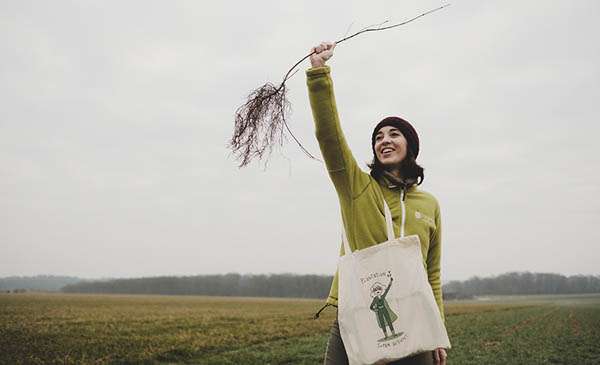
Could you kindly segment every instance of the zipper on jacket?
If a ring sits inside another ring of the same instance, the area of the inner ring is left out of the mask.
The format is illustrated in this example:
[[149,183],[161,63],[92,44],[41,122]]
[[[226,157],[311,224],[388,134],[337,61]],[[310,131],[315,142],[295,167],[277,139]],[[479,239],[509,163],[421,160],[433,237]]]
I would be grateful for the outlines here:
[[405,198],[405,189],[403,186],[401,189],[400,195],[401,211],[402,217],[401,215],[401,220],[400,237],[404,237],[404,231],[406,219],[406,212],[404,200]]

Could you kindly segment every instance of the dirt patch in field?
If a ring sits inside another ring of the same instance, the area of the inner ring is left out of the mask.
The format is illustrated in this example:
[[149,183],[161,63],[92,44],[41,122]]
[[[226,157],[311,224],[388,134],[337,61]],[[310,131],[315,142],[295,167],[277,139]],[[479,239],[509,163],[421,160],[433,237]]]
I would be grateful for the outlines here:
[[558,308],[555,308],[545,313],[540,315],[535,315],[531,317],[525,319],[513,325],[506,329],[503,333],[504,336],[510,336],[522,329],[526,327],[539,321],[544,320],[552,314],[558,310]]
[[569,321],[572,332],[576,337],[579,337],[581,333],[581,327],[580,323],[575,316],[573,310],[570,310],[569,315]]

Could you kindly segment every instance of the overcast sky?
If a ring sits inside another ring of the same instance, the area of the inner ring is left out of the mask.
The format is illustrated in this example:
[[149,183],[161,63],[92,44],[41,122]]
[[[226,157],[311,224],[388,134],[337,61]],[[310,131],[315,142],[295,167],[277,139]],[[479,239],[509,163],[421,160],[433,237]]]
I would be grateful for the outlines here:
[[[48,274],[87,277],[127,277],[221,273],[333,273],[336,267],[340,232],[339,205],[323,164],[306,158],[292,142],[273,154],[267,167],[257,163],[240,170],[225,146],[232,134],[234,113],[251,90],[267,81],[279,82],[288,69],[317,42],[342,38],[352,23],[351,32],[387,19],[396,23],[443,4],[438,1],[236,1],[8,1],[0,4],[0,276]],[[598,1],[495,1],[457,0],[449,7],[395,30],[364,34],[338,46],[331,64],[342,125],[355,157],[364,166],[371,157],[370,137],[373,126],[386,115],[400,115],[413,123],[422,139],[419,161],[427,170],[423,189],[434,194],[441,204],[443,224],[443,281],[516,271],[555,272],[565,274],[600,274],[600,124],[600,29]],[[288,84],[293,111],[288,123],[309,151],[319,154],[305,84],[306,61]]]

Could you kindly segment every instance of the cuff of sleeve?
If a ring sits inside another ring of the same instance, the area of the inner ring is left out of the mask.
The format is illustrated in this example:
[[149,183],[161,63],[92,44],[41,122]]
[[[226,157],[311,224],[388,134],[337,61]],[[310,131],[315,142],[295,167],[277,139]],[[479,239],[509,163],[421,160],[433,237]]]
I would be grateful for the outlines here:
[[312,77],[317,77],[323,75],[329,74],[330,72],[330,66],[326,65],[324,65],[326,66],[309,68],[306,72],[307,77],[311,78]]

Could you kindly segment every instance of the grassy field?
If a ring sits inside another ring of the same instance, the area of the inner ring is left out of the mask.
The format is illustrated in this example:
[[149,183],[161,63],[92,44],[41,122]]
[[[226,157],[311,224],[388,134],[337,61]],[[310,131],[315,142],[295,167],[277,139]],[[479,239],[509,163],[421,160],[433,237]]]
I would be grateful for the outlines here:
[[[0,364],[64,364],[149,363],[241,364],[321,364],[330,325],[336,312],[332,309],[327,309],[318,321],[311,318],[322,302],[309,300],[197,297],[44,294],[0,294]],[[600,364],[600,296],[595,295],[573,296],[497,297],[482,301],[459,301],[446,303],[447,325],[453,348],[449,354],[449,364]]]

